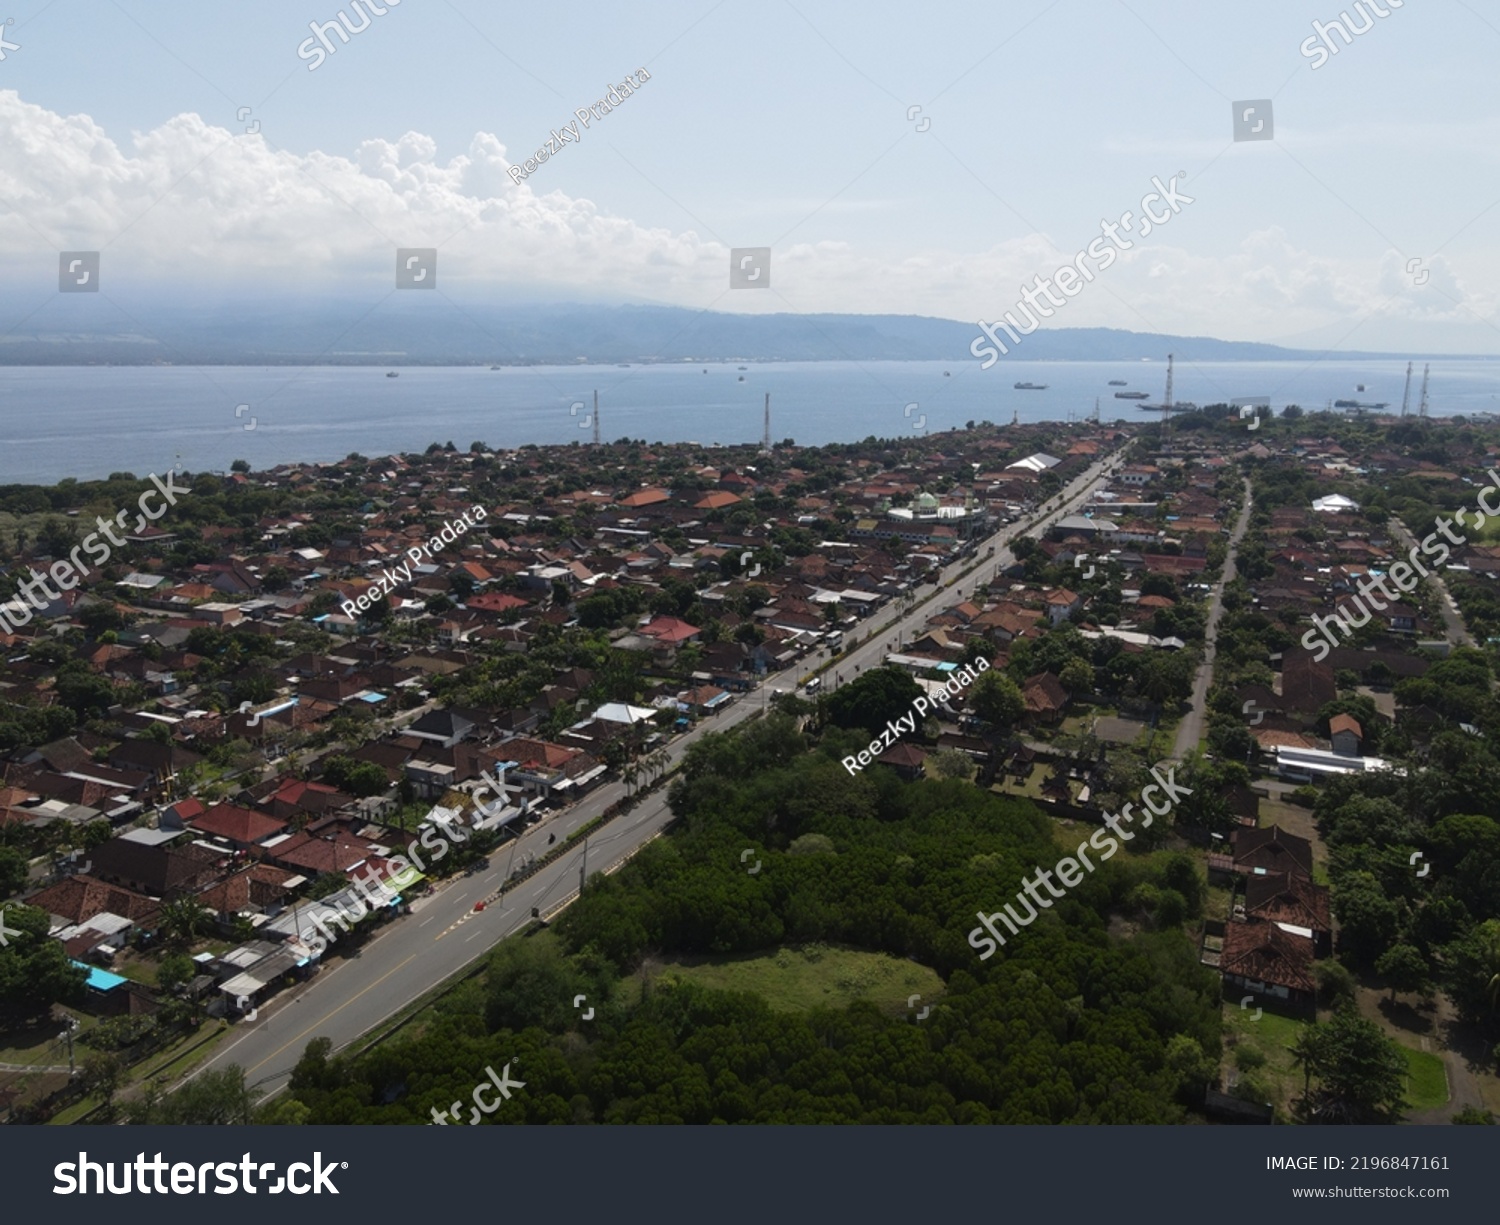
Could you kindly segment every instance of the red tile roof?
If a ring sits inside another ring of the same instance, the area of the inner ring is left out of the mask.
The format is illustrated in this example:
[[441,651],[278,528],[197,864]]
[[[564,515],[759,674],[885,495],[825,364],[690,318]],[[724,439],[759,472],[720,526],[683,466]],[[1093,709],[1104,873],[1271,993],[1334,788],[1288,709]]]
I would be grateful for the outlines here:
[[216,805],[204,814],[187,822],[193,829],[241,843],[254,844],[285,831],[288,825],[285,821],[226,803]]

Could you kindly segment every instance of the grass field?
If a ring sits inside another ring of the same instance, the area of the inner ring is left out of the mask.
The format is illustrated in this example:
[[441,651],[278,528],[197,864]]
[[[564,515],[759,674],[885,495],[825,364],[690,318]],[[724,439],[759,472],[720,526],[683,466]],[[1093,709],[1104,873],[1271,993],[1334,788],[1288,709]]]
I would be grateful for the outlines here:
[[[1303,1073],[1294,1065],[1289,1048],[1296,1042],[1299,1022],[1267,1012],[1256,1022],[1253,1010],[1242,1010],[1231,1005],[1224,1009],[1224,1030],[1226,1045],[1225,1069],[1236,1067],[1235,1051],[1249,1048],[1264,1057],[1264,1063],[1240,1074],[1267,1090],[1267,1098],[1284,1118],[1289,1112],[1291,1101],[1302,1092]],[[1425,1110],[1443,1106],[1449,1098],[1446,1074],[1441,1057],[1402,1045],[1402,1051],[1407,1063],[1406,1105],[1413,1110]]]
[[1408,1106],[1415,1110],[1430,1109],[1442,1106],[1447,1103],[1449,1096],[1446,1074],[1441,1058],[1434,1054],[1403,1047],[1408,1069],[1408,1085],[1405,1099]]
[[747,992],[760,996],[776,1011],[802,1011],[817,1007],[841,1008],[856,1000],[865,998],[893,1014],[906,1013],[908,996],[919,993],[926,1004],[938,998],[944,985],[933,969],[885,954],[820,944],[779,948],[775,952],[735,957],[681,957],[658,961],[620,986],[626,1000],[639,995],[642,974],[649,973],[657,981],[677,979],[720,990]]
[[1237,1051],[1248,1050],[1264,1060],[1258,1067],[1240,1069],[1239,1076],[1264,1090],[1263,1100],[1269,1101],[1283,1120],[1289,1117],[1291,1102],[1303,1092],[1303,1076],[1301,1070],[1294,1065],[1289,1047],[1295,1043],[1300,1025],[1297,1021],[1265,1011],[1258,1021],[1254,1019],[1254,1010],[1227,1005],[1223,1012],[1225,1047],[1225,1070],[1232,1072],[1238,1067]]

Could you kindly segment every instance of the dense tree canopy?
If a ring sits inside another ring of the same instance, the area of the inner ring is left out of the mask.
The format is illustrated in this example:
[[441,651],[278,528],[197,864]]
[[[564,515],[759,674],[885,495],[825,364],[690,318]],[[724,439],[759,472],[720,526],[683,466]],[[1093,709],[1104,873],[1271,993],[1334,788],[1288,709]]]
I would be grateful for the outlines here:
[[[851,778],[829,745],[809,752],[791,717],[776,712],[734,735],[708,737],[694,747],[670,799],[683,824],[611,877],[597,878],[547,935],[510,941],[496,949],[483,976],[446,995],[423,1032],[348,1060],[311,1048],[290,1084],[310,1123],[431,1122],[431,1111],[463,1106],[490,1069],[526,1083],[486,1119],[495,1122],[1160,1122],[1180,1120],[1218,1054],[1218,984],[1179,931],[1165,927],[1116,944],[1106,934],[1106,913],[1146,880],[1185,914],[1202,900],[1195,865],[1183,856],[1106,864],[1000,954],[983,962],[965,939],[978,911],[994,911],[1038,864],[1056,862],[1050,824],[1025,801],[998,798],[955,780],[903,784],[882,768]],[[869,1002],[802,1013],[773,1012],[763,1000],[649,974],[629,992],[618,983],[657,955],[748,953],[821,941],[916,958],[947,980],[940,1007],[920,1027]],[[753,845],[765,869],[750,875],[739,856]],[[582,993],[597,1013],[585,1026],[572,1002]]]

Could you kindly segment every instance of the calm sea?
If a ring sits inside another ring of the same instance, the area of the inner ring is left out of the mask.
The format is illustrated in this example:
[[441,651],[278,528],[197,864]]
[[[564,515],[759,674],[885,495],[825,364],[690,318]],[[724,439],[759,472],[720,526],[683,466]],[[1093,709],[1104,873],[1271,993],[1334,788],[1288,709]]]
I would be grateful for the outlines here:
[[[240,457],[258,469],[285,462],[335,460],[355,451],[372,457],[451,441],[462,450],[477,439],[493,447],[590,441],[593,391],[600,392],[602,437],[729,444],[759,440],[765,393],[771,393],[771,437],[810,444],[933,433],[984,419],[998,424],[1088,417],[1098,401],[1102,420],[1145,418],[1134,403],[1113,398],[1118,390],[1141,390],[1158,402],[1164,390],[1165,362],[1003,362],[986,372],[967,362],[697,364],[507,368],[404,367],[394,379],[376,367],[0,367],[0,483],[51,483],[66,477],[101,478],[113,471],[160,472],[179,461],[190,471],[223,470]],[[1253,395],[1319,409],[1342,397],[1401,406],[1406,362],[1321,362],[1177,364],[1174,397],[1204,405]],[[1433,368],[1428,409],[1435,416],[1500,412],[1500,361],[1443,361]],[[1411,391],[1411,411],[1416,412],[1421,375],[1419,363]],[[1045,390],[1014,390],[1016,380],[1047,385]]]

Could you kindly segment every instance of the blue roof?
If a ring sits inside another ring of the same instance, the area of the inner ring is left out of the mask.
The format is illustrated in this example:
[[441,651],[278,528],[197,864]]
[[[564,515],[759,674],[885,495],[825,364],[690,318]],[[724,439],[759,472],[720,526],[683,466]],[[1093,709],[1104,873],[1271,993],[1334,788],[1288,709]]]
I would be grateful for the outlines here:
[[71,965],[88,970],[87,986],[100,991],[109,991],[124,985],[128,980],[123,977],[76,960],[71,960]]

